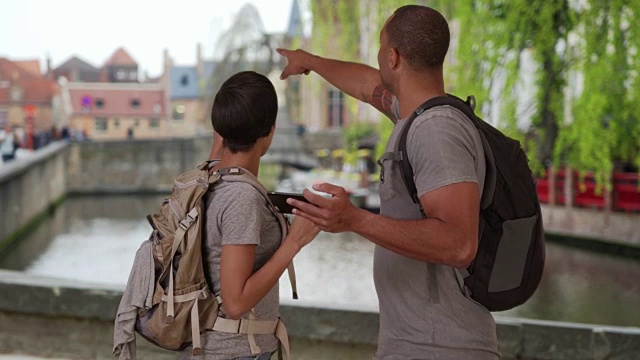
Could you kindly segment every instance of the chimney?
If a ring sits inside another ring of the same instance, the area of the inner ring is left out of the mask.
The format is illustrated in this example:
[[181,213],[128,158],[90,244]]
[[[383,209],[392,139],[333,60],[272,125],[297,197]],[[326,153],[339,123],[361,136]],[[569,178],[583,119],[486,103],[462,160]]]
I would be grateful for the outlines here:
[[173,62],[169,54],[168,48],[167,50],[166,47],[163,51],[163,72],[162,76],[165,77],[165,76],[169,76],[169,71],[172,66],[173,66]]
[[54,78],[53,77],[51,66],[51,58],[49,54],[47,54],[46,61],[46,69],[47,69],[46,73],[48,78],[50,79]]
[[168,121],[172,113],[171,108],[171,99],[170,95],[171,91],[170,69],[172,65],[172,61],[169,55],[169,51],[165,48],[163,52],[163,73],[161,76],[160,82],[163,88],[164,98],[165,117]]
[[204,71],[202,55],[202,45],[201,43],[197,43],[196,52],[196,69],[198,78],[200,79],[204,77]]

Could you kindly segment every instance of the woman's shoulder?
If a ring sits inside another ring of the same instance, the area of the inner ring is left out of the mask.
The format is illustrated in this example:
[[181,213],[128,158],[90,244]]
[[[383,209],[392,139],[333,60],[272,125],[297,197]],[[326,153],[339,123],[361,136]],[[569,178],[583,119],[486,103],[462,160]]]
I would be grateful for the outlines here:
[[214,206],[220,209],[237,208],[241,208],[254,205],[264,205],[266,201],[263,195],[253,185],[243,182],[229,182],[221,181],[213,186],[209,191],[208,202],[209,207]]

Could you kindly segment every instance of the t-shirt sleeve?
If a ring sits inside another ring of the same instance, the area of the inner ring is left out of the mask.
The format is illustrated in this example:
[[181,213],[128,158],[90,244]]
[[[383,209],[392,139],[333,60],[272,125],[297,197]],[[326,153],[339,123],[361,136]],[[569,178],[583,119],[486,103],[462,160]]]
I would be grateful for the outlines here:
[[222,245],[243,245],[252,244],[256,245],[260,244],[261,229],[264,220],[261,214],[260,208],[265,206],[265,198],[254,188],[248,184],[238,183],[238,188],[233,197],[226,200],[220,215],[219,224],[222,241]]
[[413,168],[416,187],[418,196],[450,184],[464,182],[478,182],[475,163],[476,159],[475,149],[472,135],[467,127],[463,126],[454,117],[451,109],[439,109],[431,113],[427,113],[425,117],[417,118],[408,133],[407,144],[409,161]]

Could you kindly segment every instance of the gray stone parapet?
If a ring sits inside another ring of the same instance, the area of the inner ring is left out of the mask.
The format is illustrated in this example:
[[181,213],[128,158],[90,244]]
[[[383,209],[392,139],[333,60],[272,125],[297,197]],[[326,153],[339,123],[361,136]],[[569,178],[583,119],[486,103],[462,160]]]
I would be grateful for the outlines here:
[[542,204],[541,207],[544,225],[546,233],[556,234],[562,236],[570,236],[585,239],[602,239],[609,243],[616,244],[623,246],[630,246],[640,250],[640,216],[634,213],[612,212],[606,212],[600,210],[561,206],[554,206]]
[[[110,286],[31,275],[16,271],[0,270],[0,349],[0,353],[21,353],[43,356],[91,359],[111,359],[113,321],[122,291],[121,287]],[[640,328],[604,326],[500,317],[496,316],[499,347],[503,359],[640,359]],[[297,359],[303,360],[344,359],[370,359],[375,349],[378,325],[378,314],[374,312],[357,311],[312,307],[283,305],[280,310],[287,325]],[[176,359],[175,354],[154,347],[138,336],[139,358]]]

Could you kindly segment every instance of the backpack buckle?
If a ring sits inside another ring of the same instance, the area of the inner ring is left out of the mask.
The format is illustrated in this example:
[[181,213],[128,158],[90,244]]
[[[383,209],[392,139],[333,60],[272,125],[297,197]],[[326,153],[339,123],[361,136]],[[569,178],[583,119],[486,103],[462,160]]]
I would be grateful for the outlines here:
[[186,215],[185,218],[180,221],[179,226],[185,231],[189,230],[188,229],[196,219],[197,218],[192,217],[190,213]]

